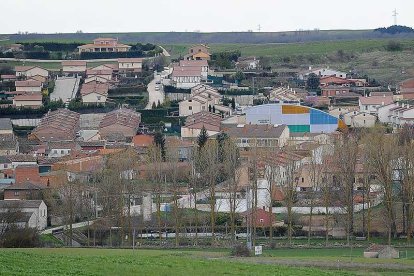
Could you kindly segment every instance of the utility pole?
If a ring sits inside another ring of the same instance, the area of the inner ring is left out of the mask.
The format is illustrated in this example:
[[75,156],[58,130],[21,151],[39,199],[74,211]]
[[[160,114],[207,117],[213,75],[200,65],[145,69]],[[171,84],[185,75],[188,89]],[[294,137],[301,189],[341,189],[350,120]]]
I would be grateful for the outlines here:
[[398,14],[396,9],[395,8],[393,12],[394,22],[394,26],[398,25],[397,24],[397,18]]
[[248,249],[251,250],[252,248],[252,242],[251,223],[251,214],[252,216],[251,209],[251,197],[250,199],[251,194],[250,185],[248,185],[247,188],[246,195],[246,199],[247,203],[246,204],[247,214],[247,218],[246,237],[246,244]]
[[258,28],[258,32],[262,31],[261,30],[261,25],[259,23]]

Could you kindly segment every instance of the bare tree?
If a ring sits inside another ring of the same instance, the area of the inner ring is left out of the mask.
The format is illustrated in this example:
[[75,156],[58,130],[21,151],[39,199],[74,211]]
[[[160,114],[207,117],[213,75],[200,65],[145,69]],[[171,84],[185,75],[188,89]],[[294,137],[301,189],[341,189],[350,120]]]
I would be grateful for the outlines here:
[[230,229],[232,240],[235,243],[236,210],[240,203],[238,197],[237,197],[239,189],[239,182],[242,168],[240,166],[239,150],[232,140],[228,139],[224,140],[223,157],[223,165],[224,173],[226,177],[226,189],[228,196],[229,203],[230,209]]
[[391,244],[391,238],[396,236],[395,209],[394,210],[395,195],[394,190],[395,172],[397,168],[398,156],[398,146],[397,139],[392,135],[386,135],[381,129],[377,129],[368,134],[368,142],[365,146],[367,154],[367,159],[370,170],[376,175],[377,180],[381,187],[384,200],[384,205],[386,213],[386,217],[388,232],[388,244]]
[[200,179],[205,182],[205,185],[208,190],[208,194],[210,207],[210,224],[213,240],[215,242],[216,206],[216,195],[215,197],[216,189],[217,179],[219,172],[220,165],[218,161],[218,143],[214,140],[208,140],[203,146],[198,148],[196,159],[196,172],[200,175]]
[[339,199],[346,213],[345,225],[347,238],[347,243],[349,246],[351,237],[354,231],[354,186],[356,174],[355,172],[356,168],[359,146],[359,140],[357,136],[348,134],[347,135],[343,135],[341,140],[337,141],[334,148],[334,171],[335,181],[338,186],[336,187],[342,195]]
[[156,200],[156,206],[157,212],[156,210],[158,229],[160,244],[161,246],[162,241],[162,237],[161,232],[162,232],[161,209],[161,197],[165,189],[165,185],[164,185],[166,178],[162,152],[161,148],[158,146],[152,145],[154,146],[149,147],[147,153],[147,162],[146,166],[149,173],[148,178],[153,184]]

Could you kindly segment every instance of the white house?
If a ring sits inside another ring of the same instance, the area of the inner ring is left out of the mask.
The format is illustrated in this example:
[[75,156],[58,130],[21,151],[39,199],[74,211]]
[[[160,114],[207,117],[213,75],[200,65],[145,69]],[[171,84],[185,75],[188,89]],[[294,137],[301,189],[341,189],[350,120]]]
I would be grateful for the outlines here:
[[91,75],[85,79],[84,82],[85,84],[94,83],[92,82],[101,83],[107,83],[109,80],[108,79],[101,76],[95,75]]
[[90,78],[90,77],[97,76],[108,80],[112,80],[113,70],[108,69],[102,70],[100,70],[88,69],[86,72],[87,77]]
[[65,60],[67,61],[62,61],[62,72],[65,74],[70,74],[85,73],[87,68],[87,62],[82,60]]
[[398,106],[398,104],[396,103],[390,103],[392,104],[385,105],[378,108],[378,118],[379,122],[384,123],[390,123],[390,114],[391,114],[390,110]]
[[364,127],[372,127],[375,125],[377,118],[375,115],[364,112],[356,111],[350,111],[350,112],[343,114],[343,120],[345,124],[351,127],[357,128]]
[[42,106],[43,105],[42,100],[42,94],[40,93],[27,93],[23,94],[14,96],[13,101],[13,105],[17,107],[26,107],[37,108]]
[[356,112],[358,113],[351,116],[350,117],[350,126],[356,128],[360,128],[364,127],[367,128],[375,126],[375,125],[377,118],[375,115],[363,112]]
[[119,58],[118,61],[118,67],[120,72],[141,72],[142,70],[142,65],[143,59],[141,58]]
[[194,114],[187,117],[185,124],[181,129],[181,137],[186,138],[192,138],[197,137],[200,133],[203,127],[206,129],[208,136],[212,136],[220,132],[221,116],[217,114],[209,113],[211,112],[202,111],[204,112],[199,112]]
[[224,113],[231,114],[231,108],[221,105],[221,100],[222,96],[217,90],[207,85],[203,84],[199,84],[191,89],[191,93],[188,99],[184,100],[179,103],[179,116],[188,116],[199,112],[206,111],[223,111]]
[[308,75],[312,73],[313,73],[320,77],[334,76],[340,78],[346,79],[346,72],[342,72],[340,71],[327,68],[320,68],[322,69],[317,69],[312,71],[307,74]]
[[17,93],[18,92],[41,92],[42,90],[42,82],[34,80],[25,80],[23,81],[15,81],[15,85]]
[[390,124],[391,124],[395,127],[400,127],[406,124],[414,124],[414,106],[407,104],[399,104],[393,108],[392,107],[389,111]]
[[108,95],[109,85],[104,83],[91,82],[87,84],[83,84],[80,93],[81,94],[83,103],[96,104],[103,104],[106,102]]
[[75,142],[69,141],[63,141],[61,142],[51,142],[47,144],[48,151],[47,152],[47,156],[49,157],[53,157],[57,158],[72,154],[70,153],[76,149],[80,150],[80,148]]
[[26,77],[30,77],[38,75],[43,77],[48,78],[49,74],[49,72],[45,69],[42,68],[38,66],[16,66],[15,69],[16,77],[20,77],[24,76]]
[[[0,200],[0,213],[4,213],[11,212],[16,213],[16,218],[14,223],[20,227],[27,227],[42,230],[47,227],[47,206],[43,200]],[[0,225],[2,225],[1,221]]]
[[186,89],[192,88],[193,87],[201,83],[202,76],[201,73],[201,68],[192,68],[178,67],[174,67],[171,77],[171,78],[173,82],[177,88]]
[[188,69],[189,70],[195,70],[199,68],[200,68],[202,77],[205,79],[207,79],[208,71],[209,73],[209,68],[208,61],[206,60],[180,60],[179,65],[179,67]]
[[382,96],[361,97],[359,99],[359,103],[360,111],[372,114],[376,114],[378,113],[378,109],[379,107],[388,105],[394,102],[393,97],[394,96],[388,96],[384,95]]

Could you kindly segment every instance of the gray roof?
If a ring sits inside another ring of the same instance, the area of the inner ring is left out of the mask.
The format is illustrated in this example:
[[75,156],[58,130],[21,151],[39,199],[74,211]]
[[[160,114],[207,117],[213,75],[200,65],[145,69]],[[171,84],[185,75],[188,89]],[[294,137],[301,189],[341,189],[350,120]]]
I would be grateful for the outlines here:
[[17,140],[14,136],[14,134],[0,134],[0,149],[7,150],[12,150],[16,149],[17,145]]
[[11,119],[9,118],[0,118],[0,130],[13,130],[12,125]]
[[24,182],[26,183],[18,184],[14,184],[3,189],[6,190],[42,190],[43,188],[43,187],[33,184],[29,182]]
[[0,209],[11,208],[38,208],[42,202],[42,200],[0,200]]
[[230,137],[235,138],[279,138],[287,127],[287,125],[281,125],[277,126],[271,125],[257,125],[247,124],[245,125],[234,126],[228,125],[222,127],[223,132],[227,133]]

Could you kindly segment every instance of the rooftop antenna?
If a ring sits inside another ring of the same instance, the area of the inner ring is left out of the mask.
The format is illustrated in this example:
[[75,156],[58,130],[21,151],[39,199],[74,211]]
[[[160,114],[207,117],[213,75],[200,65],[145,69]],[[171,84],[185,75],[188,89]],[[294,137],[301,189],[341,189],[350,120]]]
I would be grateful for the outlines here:
[[397,18],[398,14],[396,9],[394,9],[392,17],[393,15],[394,19],[394,26],[398,25],[397,24]]

